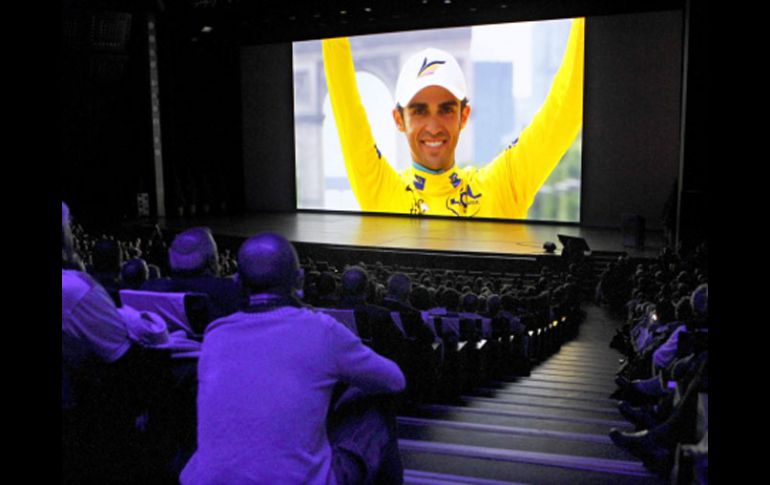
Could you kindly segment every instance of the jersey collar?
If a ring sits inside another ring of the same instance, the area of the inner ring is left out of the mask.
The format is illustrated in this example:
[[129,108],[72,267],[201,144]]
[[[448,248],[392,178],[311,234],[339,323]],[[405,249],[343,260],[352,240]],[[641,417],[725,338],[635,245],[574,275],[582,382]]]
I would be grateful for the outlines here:
[[460,176],[460,171],[455,164],[449,170],[432,170],[413,162],[413,174],[412,183],[415,189],[432,193],[441,193],[453,191],[463,182]]

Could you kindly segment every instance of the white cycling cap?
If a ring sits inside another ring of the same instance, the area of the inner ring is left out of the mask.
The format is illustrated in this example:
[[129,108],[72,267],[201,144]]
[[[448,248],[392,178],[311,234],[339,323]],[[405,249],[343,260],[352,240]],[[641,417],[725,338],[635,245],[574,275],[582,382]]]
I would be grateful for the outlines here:
[[435,48],[427,48],[416,53],[405,63],[399,75],[396,87],[396,101],[401,107],[406,107],[414,96],[425,87],[432,86],[440,86],[448,90],[460,100],[466,99],[466,85],[464,76],[456,59],[448,52]]

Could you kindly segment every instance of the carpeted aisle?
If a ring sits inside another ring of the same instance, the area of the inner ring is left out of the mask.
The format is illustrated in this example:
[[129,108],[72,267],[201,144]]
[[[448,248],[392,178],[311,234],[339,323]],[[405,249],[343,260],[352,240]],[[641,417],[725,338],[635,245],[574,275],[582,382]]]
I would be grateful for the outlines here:
[[620,355],[608,345],[620,323],[601,308],[588,304],[584,309],[587,314],[576,338],[564,344],[558,352],[532,369],[531,375],[493,383],[461,397],[462,405],[425,405],[412,415],[399,417],[399,441],[405,469],[405,484],[482,484],[507,483],[551,484],[572,483],[611,484],[661,484],[666,482],[647,471],[639,460],[614,445],[607,435],[611,427],[633,430],[633,426],[623,419],[609,395],[616,389],[613,381]]

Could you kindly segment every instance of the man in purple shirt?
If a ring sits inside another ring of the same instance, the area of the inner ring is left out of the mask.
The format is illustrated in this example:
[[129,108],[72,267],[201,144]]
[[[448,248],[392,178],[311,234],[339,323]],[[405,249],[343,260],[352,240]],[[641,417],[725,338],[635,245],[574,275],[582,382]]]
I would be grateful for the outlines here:
[[179,476],[183,485],[235,483],[305,484],[361,483],[381,476],[383,462],[396,451],[395,432],[377,412],[365,412],[338,421],[338,426],[326,429],[334,385],[347,382],[358,396],[401,392],[405,386],[405,379],[397,365],[364,345],[358,337],[331,317],[303,305],[294,295],[302,286],[302,273],[295,250],[287,240],[277,234],[261,233],[247,240],[238,252],[239,281],[249,294],[249,305],[246,309],[212,322],[205,332],[198,368],[198,449]]

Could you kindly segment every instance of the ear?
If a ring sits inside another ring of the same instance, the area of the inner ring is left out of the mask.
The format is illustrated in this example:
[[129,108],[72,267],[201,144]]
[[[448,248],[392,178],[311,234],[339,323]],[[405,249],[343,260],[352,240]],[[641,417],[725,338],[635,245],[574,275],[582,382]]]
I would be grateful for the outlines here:
[[470,115],[471,109],[470,105],[468,104],[467,103],[461,112],[460,129],[464,129],[468,121]]
[[405,132],[405,122],[402,115],[401,111],[397,108],[394,108],[392,112],[394,120],[395,123],[399,131],[404,132]]
[[304,268],[301,267],[297,269],[295,280],[294,289],[298,290],[302,290],[304,288],[305,274]]

